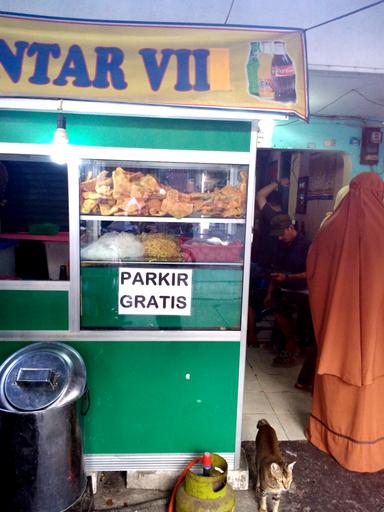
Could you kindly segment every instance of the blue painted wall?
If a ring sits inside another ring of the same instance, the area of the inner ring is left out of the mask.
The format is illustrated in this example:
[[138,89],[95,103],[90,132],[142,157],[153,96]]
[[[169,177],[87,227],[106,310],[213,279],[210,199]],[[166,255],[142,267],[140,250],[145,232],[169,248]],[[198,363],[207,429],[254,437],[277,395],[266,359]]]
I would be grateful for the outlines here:
[[[281,149],[321,150],[334,151],[341,151],[349,154],[352,160],[352,176],[362,172],[372,170],[379,173],[384,171],[384,143],[380,144],[380,159],[378,164],[374,166],[364,165],[360,165],[360,144],[355,145],[350,142],[354,139],[362,140],[362,123],[358,121],[348,120],[331,120],[312,118],[309,123],[298,120],[281,121],[277,122],[273,132],[272,143],[272,148]],[[335,140],[335,146],[327,146],[325,142],[331,139]]]

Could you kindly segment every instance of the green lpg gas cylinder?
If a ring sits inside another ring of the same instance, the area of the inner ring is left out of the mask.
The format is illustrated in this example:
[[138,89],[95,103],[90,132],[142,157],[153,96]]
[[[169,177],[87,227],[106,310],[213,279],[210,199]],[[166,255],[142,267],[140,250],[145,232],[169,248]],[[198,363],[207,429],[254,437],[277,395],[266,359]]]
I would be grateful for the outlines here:
[[186,474],[185,480],[179,488],[176,495],[176,512],[235,512],[235,493],[231,487],[227,482],[227,461],[217,454],[212,454],[212,468],[208,476],[204,476],[190,471]]

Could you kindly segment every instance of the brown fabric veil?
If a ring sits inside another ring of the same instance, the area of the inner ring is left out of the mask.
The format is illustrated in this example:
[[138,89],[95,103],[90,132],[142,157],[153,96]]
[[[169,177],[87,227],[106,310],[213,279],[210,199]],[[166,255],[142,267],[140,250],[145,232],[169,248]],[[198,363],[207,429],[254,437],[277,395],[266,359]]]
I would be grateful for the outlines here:
[[366,172],[358,175],[351,181],[349,194],[344,198],[332,216],[322,226],[313,242],[308,255],[307,266],[307,275],[313,321],[319,352],[317,373],[334,375],[348,383],[358,386],[371,384],[376,377],[384,376],[384,183],[378,175],[372,172]]

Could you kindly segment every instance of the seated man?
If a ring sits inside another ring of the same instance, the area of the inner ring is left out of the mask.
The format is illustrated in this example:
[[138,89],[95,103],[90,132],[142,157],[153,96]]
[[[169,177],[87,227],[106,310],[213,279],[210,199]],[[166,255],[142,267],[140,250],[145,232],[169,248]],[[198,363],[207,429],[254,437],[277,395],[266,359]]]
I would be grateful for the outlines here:
[[294,315],[295,311],[309,310],[306,280],[306,259],[310,243],[295,229],[289,216],[284,213],[271,219],[271,233],[278,237],[280,243],[276,260],[276,270],[270,274],[270,280],[264,304],[273,310],[276,322],[284,337],[284,349],[273,361],[273,366],[288,367],[297,364],[296,356],[298,352]]

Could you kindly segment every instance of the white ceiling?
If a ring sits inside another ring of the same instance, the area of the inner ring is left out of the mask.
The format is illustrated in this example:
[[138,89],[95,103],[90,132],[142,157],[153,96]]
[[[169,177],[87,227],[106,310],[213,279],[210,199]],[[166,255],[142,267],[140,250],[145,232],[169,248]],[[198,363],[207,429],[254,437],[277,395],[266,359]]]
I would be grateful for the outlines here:
[[[367,120],[384,121],[384,0],[378,5],[316,28],[306,31],[308,55],[310,115],[357,117]],[[224,24],[223,23],[261,26],[292,27],[306,29],[374,3],[379,0],[155,0],[114,0],[110,5],[104,0],[46,0],[42,2],[32,2],[28,0],[0,0],[0,11],[76,18],[143,21],[178,22]]]

